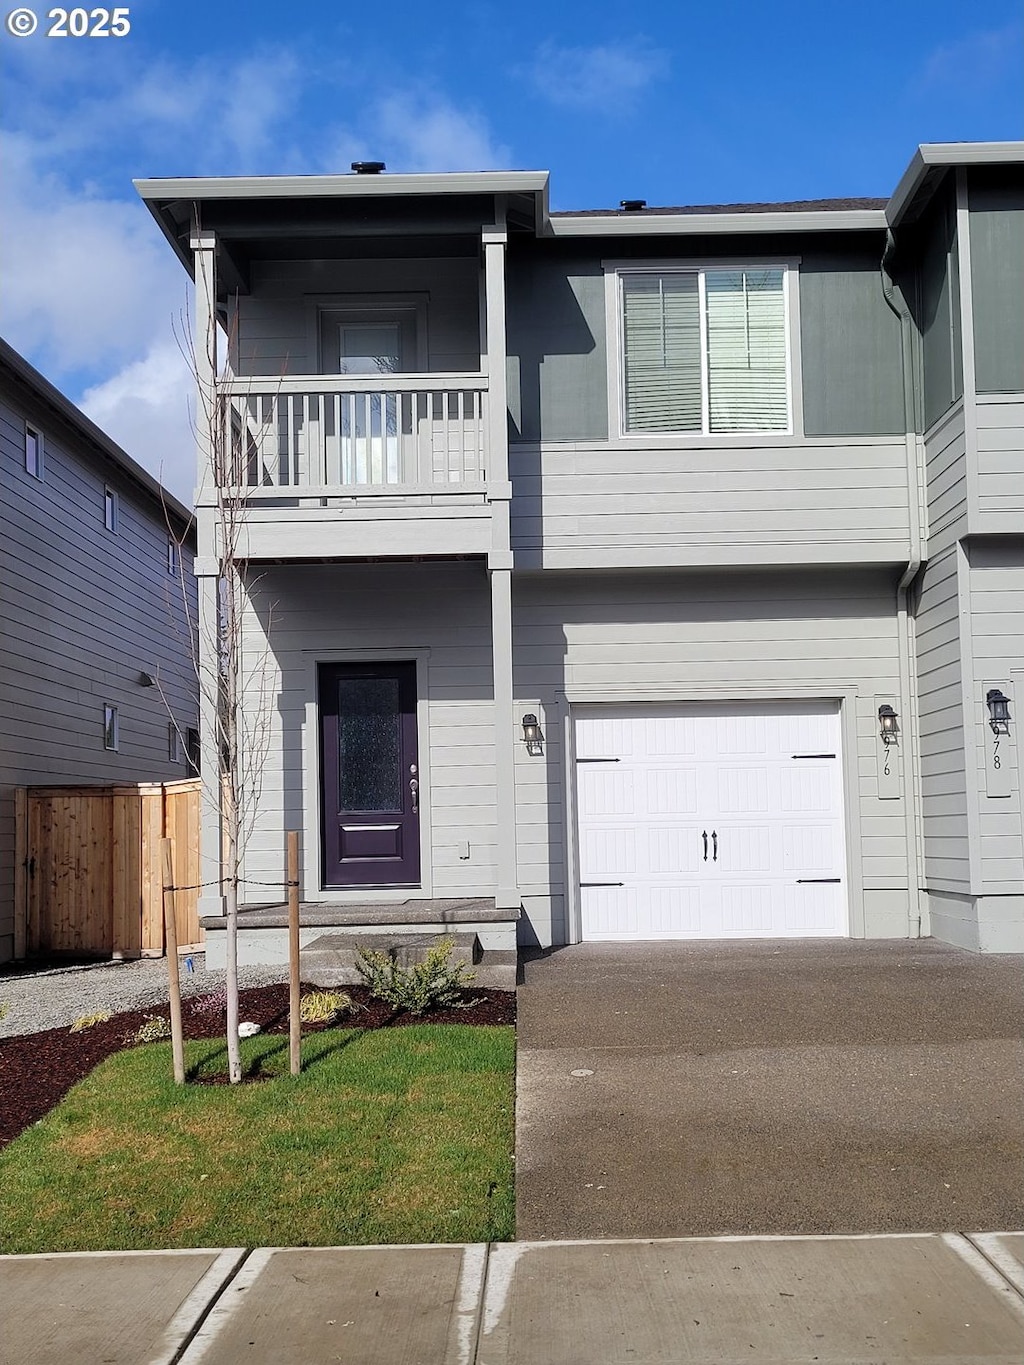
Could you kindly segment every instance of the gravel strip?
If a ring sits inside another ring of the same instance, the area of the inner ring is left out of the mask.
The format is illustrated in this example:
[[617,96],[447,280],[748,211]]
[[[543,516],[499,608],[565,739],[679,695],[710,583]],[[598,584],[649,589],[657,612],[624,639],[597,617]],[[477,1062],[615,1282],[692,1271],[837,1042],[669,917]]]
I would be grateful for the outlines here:
[[[166,961],[157,958],[48,969],[31,973],[0,974],[0,1038],[22,1035],[72,1024],[78,1017],[103,1011],[116,1014],[130,1010],[145,1009],[167,1001],[169,997]],[[225,985],[226,972],[205,969],[205,955],[200,952],[181,957],[182,995],[204,995]],[[239,988],[266,986],[288,980],[288,966],[239,968]],[[189,958],[194,970],[187,971]]]

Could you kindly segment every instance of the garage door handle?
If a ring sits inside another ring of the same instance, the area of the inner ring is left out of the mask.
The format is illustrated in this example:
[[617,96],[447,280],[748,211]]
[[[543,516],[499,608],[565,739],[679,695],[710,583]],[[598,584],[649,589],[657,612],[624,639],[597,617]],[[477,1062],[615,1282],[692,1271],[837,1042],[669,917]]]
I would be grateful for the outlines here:
[[841,883],[841,878],[805,878],[797,879],[797,884],[837,884]]
[[718,849],[718,840],[717,831],[712,831],[713,857],[713,861],[717,861]]
[[581,888],[623,887],[625,883],[619,882],[607,882],[603,883],[591,882],[580,882]]
[[835,759],[836,753],[816,753],[814,754],[796,754],[792,755],[793,760],[802,759]]
[[702,831],[703,849],[703,855],[704,861],[708,861],[708,836],[706,831]]
[[618,757],[582,757],[576,759],[576,763],[599,763],[601,762],[616,763],[623,761]]

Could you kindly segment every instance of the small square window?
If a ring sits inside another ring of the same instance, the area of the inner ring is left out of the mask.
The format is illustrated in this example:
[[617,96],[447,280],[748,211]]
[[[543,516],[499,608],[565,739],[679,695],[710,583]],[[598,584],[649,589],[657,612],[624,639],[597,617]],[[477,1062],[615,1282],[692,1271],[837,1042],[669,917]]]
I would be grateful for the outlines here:
[[116,752],[119,748],[119,722],[118,707],[105,703],[104,710],[104,748]]
[[198,728],[188,728],[186,732],[185,749],[186,766],[189,777],[194,778],[200,776],[200,738]]
[[168,753],[169,761],[176,764],[182,762],[182,747],[178,728],[175,722],[171,721],[168,725]]
[[104,519],[106,529],[114,534],[118,531],[119,511],[119,500],[116,491],[108,487],[104,491]]
[[25,433],[25,467],[28,474],[38,479],[42,479],[43,473],[43,443],[41,433],[34,428],[26,424]]
[[168,573],[172,576],[177,576],[179,569],[179,551],[177,542],[171,538],[167,541],[167,567]]

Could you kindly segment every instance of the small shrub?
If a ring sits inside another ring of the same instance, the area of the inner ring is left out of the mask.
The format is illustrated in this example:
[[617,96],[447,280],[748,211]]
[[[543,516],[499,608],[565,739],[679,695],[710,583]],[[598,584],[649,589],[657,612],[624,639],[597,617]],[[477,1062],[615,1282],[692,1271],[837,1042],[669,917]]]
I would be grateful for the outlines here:
[[106,1022],[112,1017],[110,1011],[98,1011],[93,1013],[80,1016],[70,1025],[69,1032],[76,1033],[89,1029],[100,1023]]
[[461,1000],[461,992],[475,978],[463,963],[451,964],[450,959],[454,944],[449,940],[445,940],[429,949],[423,961],[406,969],[398,965],[393,955],[379,950],[359,950],[356,964],[372,995],[391,1004],[394,1010],[420,1014],[431,1009],[448,1008],[468,1008],[478,1002]]
[[195,998],[192,1002],[193,1013],[203,1016],[209,1016],[225,1014],[227,1007],[227,992],[225,986],[205,995]]
[[171,1037],[171,1027],[169,1021],[161,1016],[149,1016],[146,1020],[133,1035],[129,1035],[128,1042],[135,1045],[151,1043]]
[[350,996],[343,992],[323,991],[312,991],[300,998],[300,1018],[303,1023],[312,1024],[329,1024],[351,1007],[352,1002]]

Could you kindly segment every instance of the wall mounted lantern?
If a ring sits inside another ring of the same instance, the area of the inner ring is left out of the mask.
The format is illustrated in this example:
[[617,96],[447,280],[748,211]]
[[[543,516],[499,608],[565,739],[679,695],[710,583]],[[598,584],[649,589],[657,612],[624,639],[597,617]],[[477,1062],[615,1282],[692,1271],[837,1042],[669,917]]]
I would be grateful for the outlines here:
[[886,747],[898,744],[899,727],[897,721],[897,715],[893,707],[889,704],[882,704],[878,710],[878,716],[881,740]]
[[137,682],[140,687],[150,687],[155,686],[155,679],[149,672],[143,671],[138,675]]
[[528,755],[540,755],[543,751],[542,747],[544,739],[537,716],[532,713],[526,713],[522,719],[523,735]]
[[997,688],[988,691],[986,697],[986,703],[990,716],[989,723],[994,735],[1009,735],[1009,721],[1010,723],[1009,700],[1001,690]]

